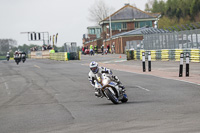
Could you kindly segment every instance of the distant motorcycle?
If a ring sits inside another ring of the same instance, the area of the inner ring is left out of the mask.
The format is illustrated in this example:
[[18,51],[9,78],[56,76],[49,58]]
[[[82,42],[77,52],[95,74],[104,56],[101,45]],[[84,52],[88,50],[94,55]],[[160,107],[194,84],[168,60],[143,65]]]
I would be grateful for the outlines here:
[[21,58],[20,54],[16,54],[15,56],[14,54],[14,59],[17,65],[18,65],[21,60]]
[[26,55],[24,54],[22,54],[22,58],[21,56],[22,60],[23,64],[26,60]]
[[108,74],[102,73],[104,74],[99,73],[95,75],[97,80],[95,80],[95,88],[97,88],[98,89],[100,94],[104,97],[105,97],[109,100],[111,100],[114,104],[118,104],[121,101],[123,103],[127,102],[128,100],[127,94],[121,89],[123,88],[120,88],[116,82],[112,81],[110,76]]
[[7,55],[6,58],[8,62],[10,58],[10,55]]

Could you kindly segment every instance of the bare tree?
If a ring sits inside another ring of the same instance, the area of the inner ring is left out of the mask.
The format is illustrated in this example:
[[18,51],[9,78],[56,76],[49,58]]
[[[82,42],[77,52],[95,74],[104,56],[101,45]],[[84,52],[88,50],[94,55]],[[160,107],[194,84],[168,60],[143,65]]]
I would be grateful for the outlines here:
[[145,5],[145,11],[147,12],[151,12],[153,6],[154,0],[148,0],[148,1]]
[[105,4],[103,0],[96,0],[94,4],[89,8],[89,12],[90,14],[88,19],[93,22],[95,22],[95,24],[97,24],[101,21],[103,20],[111,14],[113,13],[114,9],[115,8],[109,7]]
[[0,39],[0,55],[4,54],[9,51],[10,46],[12,46],[17,45],[17,41],[12,39]]

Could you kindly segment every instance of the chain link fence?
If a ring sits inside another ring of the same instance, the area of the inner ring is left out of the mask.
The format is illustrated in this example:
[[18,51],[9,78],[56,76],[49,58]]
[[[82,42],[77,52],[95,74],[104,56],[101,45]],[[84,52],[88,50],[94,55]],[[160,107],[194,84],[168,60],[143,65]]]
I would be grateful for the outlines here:
[[[167,31],[169,32],[163,31],[167,33],[159,32],[161,33],[157,32],[152,34],[143,34],[144,38],[143,41],[140,42],[140,44],[136,44],[139,46],[136,48],[141,48],[145,50],[150,50],[167,49],[200,49],[200,29],[196,29],[192,30],[188,30],[182,31],[176,32],[178,31],[171,32]],[[135,47],[135,43],[133,46]],[[127,42],[128,44],[130,43],[128,42]]]
[[79,58],[79,54],[77,44],[76,42],[68,42],[64,44],[64,52],[67,52],[68,59],[71,60],[78,60]]
[[134,50],[143,49],[143,43],[140,43],[143,41],[139,40],[134,40],[136,41],[126,41],[126,45],[125,49],[128,50]]

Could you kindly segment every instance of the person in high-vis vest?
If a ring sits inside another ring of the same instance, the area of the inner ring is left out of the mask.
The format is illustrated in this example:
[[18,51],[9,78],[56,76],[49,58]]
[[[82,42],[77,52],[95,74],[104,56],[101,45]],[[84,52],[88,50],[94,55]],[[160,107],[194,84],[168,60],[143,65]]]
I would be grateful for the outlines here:
[[95,53],[97,53],[97,45],[95,45],[94,48]]
[[53,47],[50,51],[50,53],[55,53],[55,51]]
[[93,46],[94,45],[90,45],[90,54],[93,55],[94,55]]

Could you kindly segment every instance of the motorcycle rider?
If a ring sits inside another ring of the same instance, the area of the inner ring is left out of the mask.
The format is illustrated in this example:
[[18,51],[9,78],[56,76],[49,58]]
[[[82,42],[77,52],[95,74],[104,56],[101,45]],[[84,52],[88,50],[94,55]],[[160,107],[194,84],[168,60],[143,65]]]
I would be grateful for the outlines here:
[[[125,91],[125,88],[122,84],[117,76],[112,75],[112,71],[111,70],[104,67],[98,67],[98,63],[94,61],[92,61],[89,66],[90,66],[90,71],[88,75],[89,75],[89,78],[88,79],[93,87],[95,87],[95,82],[96,78],[95,74],[100,73],[105,73],[110,74],[112,80],[118,83],[119,87],[122,88],[122,91]],[[95,96],[100,97],[102,97],[101,93],[99,92],[101,91],[96,88],[94,88],[95,90]]]
[[8,51],[6,56],[7,58],[8,61],[10,58],[10,53]]

